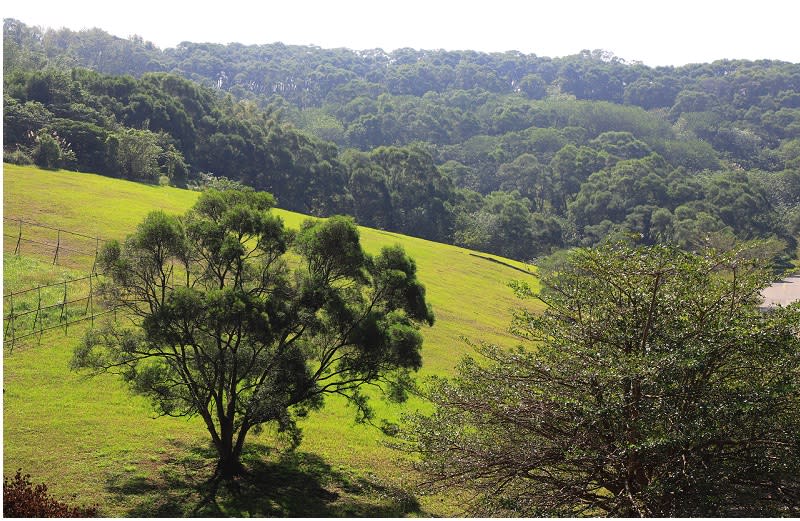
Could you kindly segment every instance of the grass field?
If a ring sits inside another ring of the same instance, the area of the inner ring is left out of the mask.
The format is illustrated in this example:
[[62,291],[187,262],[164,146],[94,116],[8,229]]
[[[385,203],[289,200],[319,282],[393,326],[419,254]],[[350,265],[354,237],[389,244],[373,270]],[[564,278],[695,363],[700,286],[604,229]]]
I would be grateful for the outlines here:
[[[460,498],[418,495],[413,486],[415,478],[404,455],[386,447],[387,439],[377,427],[354,424],[352,411],[344,403],[334,400],[302,422],[304,438],[299,450],[287,454],[273,431],[250,437],[246,460],[250,473],[237,490],[208,491],[205,483],[213,470],[214,456],[209,450],[208,435],[198,419],[154,418],[149,403],[129,393],[121,382],[110,376],[89,377],[68,370],[72,351],[89,322],[32,336],[11,348],[4,344],[3,447],[4,476],[11,476],[19,467],[36,482],[46,482],[55,496],[79,504],[98,504],[103,516],[353,516],[458,515]],[[4,244],[3,293],[84,277],[92,268],[92,257],[68,252],[92,250],[93,240],[50,229],[60,229],[102,239],[123,238],[152,208],[182,214],[196,200],[197,192],[139,184],[88,174],[3,165]],[[415,260],[437,318],[435,326],[424,330],[423,367],[419,379],[434,374],[447,375],[469,348],[462,338],[511,346],[517,341],[506,332],[513,308],[520,304],[505,283],[515,278],[537,282],[524,264],[468,250],[363,227],[360,234],[366,250],[375,254],[383,245],[400,243]],[[397,422],[403,413],[426,405],[414,399],[401,406],[375,400],[377,418]],[[305,217],[295,213],[277,210],[288,226],[297,227]],[[20,219],[49,227],[22,225],[18,252],[14,254],[21,225],[9,219]],[[52,246],[57,242],[64,248],[55,266]],[[41,299],[60,298],[59,285]]]

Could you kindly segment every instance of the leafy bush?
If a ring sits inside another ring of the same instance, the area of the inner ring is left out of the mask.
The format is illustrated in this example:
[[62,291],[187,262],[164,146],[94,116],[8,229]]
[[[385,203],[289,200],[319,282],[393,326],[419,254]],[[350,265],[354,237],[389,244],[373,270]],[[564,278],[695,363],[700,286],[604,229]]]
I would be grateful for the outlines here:
[[189,183],[189,189],[197,191],[213,190],[222,191],[234,190],[245,191],[253,191],[252,187],[246,186],[239,181],[230,179],[224,176],[216,176],[211,173],[201,173],[199,175],[199,179]]
[[22,475],[21,470],[17,470],[14,478],[5,478],[3,486],[3,517],[98,517],[97,507],[72,507],[51,497],[47,492],[47,486],[43,484],[33,485],[28,474]]
[[46,129],[42,129],[38,133],[29,132],[29,140],[34,143],[31,154],[34,163],[41,168],[49,169],[72,168],[78,160],[69,143],[54,131],[49,131]]
[[19,165],[29,165],[33,164],[33,160],[30,155],[19,149],[12,151],[3,151],[3,162]]

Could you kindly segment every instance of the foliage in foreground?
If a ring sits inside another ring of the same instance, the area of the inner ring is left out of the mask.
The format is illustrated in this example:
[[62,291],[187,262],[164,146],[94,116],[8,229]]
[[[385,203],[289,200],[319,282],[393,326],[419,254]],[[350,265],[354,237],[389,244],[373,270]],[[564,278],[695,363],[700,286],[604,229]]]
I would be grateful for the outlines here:
[[[665,247],[613,246],[571,252],[564,265],[543,275],[541,299],[549,306],[541,316],[519,311],[512,327],[530,345],[510,351],[487,345],[479,350],[489,361],[463,360],[454,379],[435,381],[430,396],[436,408],[431,416],[416,416],[407,432],[431,486],[470,488],[480,493],[472,508],[478,513],[538,516],[797,516],[800,506],[800,304],[761,313],[759,291],[770,282],[764,263],[740,247],[736,252],[692,254]],[[515,287],[520,295],[532,297],[530,289],[520,284]]]
[[285,229],[281,220],[269,212],[275,200],[268,193],[211,190],[203,193],[183,219],[152,211],[124,243],[109,242],[101,254],[100,265],[111,280],[103,290],[107,303],[120,309],[133,322],[130,328],[115,322],[89,332],[75,352],[73,367],[120,374],[136,392],[150,398],[159,413],[172,416],[201,416],[219,456],[218,475],[226,480],[242,472],[241,457],[246,436],[266,424],[275,424],[298,444],[297,416],[323,405],[324,396],[341,395],[354,404],[362,418],[371,414],[363,390],[367,385],[380,386],[393,398],[402,400],[410,372],[421,368],[421,323],[433,324],[433,314],[425,299],[425,289],[416,277],[416,266],[400,246],[386,247],[374,259],[363,251],[354,222],[341,216],[324,221],[307,221],[297,234]]
[[48,494],[46,484],[33,485],[28,474],[22,475],[20,470],[18,470],[13,478],[5,478],[3,485],[3,516],[12,518],[25,517],[36,517],[40,518],[51,517],[96,517],[98,513],[96,507],[74,507],[59,501]]

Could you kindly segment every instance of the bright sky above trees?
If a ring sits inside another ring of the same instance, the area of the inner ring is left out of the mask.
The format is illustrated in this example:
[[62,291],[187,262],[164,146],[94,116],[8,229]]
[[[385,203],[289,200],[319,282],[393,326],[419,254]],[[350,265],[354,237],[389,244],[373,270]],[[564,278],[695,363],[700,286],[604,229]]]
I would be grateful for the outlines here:
[[628,61],[641,61],[648,65],[680,65],[724,58],[773,59],[800,62],[800,48],[796,41],[796,26],[800,13],[800,3],[793,0],[674,0],[668,1],[616,0],[483,0],[471,2],[422,0],[386,1],[363,0],[221,1],[185,1],[139,0],[125,3],[90,0],[40,0],[36,2],[13,0],[2,7],[3,17],[16,18],[29,25],[77,30],[98,27],[122,38],[136,34],[162,48],[175,47],[180,41],[255,44],[276,43],[344,47],[356,50],[380,48],[389,51],[399,48],[498,51],[516,50],[551,57],[574,54],[583,49],[605,49]]

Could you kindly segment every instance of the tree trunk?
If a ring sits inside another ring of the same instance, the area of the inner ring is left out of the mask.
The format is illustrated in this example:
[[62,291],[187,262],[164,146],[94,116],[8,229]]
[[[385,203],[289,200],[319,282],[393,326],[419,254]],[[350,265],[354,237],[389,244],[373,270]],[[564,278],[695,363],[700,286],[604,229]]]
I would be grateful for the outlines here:
[[219,430],[220,435],[217,438],[212,431],[212,438],[218,454],[218,460],[216,472],[217,477],[227,481],[231,480],[245,472],[240,460],[243,449],[245,438],[251,427],[250,422],[244,421],[238,430],[234,429],[233,421],[225,418]]
[[220,435],[215,445],[217,449],[219,459],[217,465],[216,473],[219,478],[227,481],[231,480],[243,472],[243,468],[240,461],[241,451],[241,444],[234,441],[236,432],[233,426],[233,421],[225,418],[220,426]]
[[217,465],[216,476],[225,481],[229,481],[242,474],[243,470],[239,456],[232,451],[228,453],[219,452],[219,459]]

